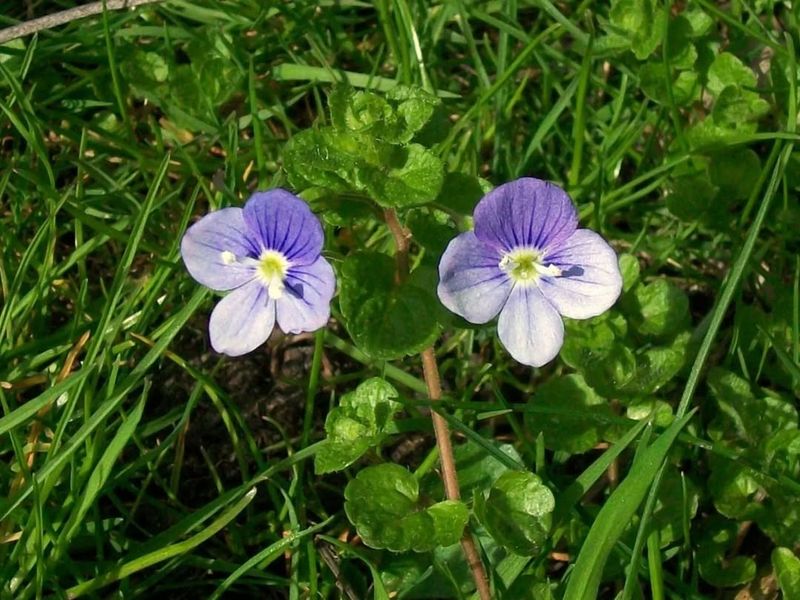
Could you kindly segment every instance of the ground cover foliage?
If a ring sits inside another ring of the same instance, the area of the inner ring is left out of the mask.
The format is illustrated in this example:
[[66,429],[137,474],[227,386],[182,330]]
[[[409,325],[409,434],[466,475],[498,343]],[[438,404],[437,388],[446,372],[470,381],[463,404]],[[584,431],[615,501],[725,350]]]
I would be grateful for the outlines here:
[[[800,388],[800,158],[796,143],[798,17],[794,3],[762,0],[664,2],[660,0],[460,2],[171,1],[91,18],[0,45],[0,597],[80,597],[471,598],[475,588],[457,542],[465,523],[476,535],[496,598],[800,598],[800,436],[797,399]],[[471,326],[437,305],[435,267],[447,241],[470,226],[473,206],[487,189],[523,175],[552,180],[571,193],[585,225],[602,233],[619,253],[625,291],[611,311],[593,319],[567,322],[564,348],[554,362],[538,370],[515,363],[498,342],[494,325]],[[242,358],[225,358],[209,349],[207,318],[217,298],[191,280],[180,261],[179,242],[188,225],[210,210],[242,204],[253,190],[277,186],[302,194],[325,224],[327,256],[338,274],[338,291],[327,330],[298,336],[273,335],[265,346]],[[439,405],[452,428],[463,503],[444,499],[418,352],[434,342],[445,394]],[[382,209],[394,208],[411,235],[411,275],[399,284],[393,277],[395,244]],[[3,26],[65,8],[68,3],[0,1]]]

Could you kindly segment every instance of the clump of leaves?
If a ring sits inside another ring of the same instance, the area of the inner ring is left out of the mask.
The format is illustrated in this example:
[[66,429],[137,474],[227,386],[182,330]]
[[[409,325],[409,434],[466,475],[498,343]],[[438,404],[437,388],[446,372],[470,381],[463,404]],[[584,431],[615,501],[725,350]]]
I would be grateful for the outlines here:
[[565,341],[560,358],[578,373],[546,382],[532,397],[526,417],[528,428],[544,434],[544,443],[548,448],[575,453],[587,451],[604,439],[614,440],[619,432],[620,420],[611,409],[609,399],[616,399],[625,407],[627,418],[636,419],[652,418],[657,425],[666,427],[672,420],[672,406],[656,395],[675,379],[685,364],[691,336],[688,298],[683,290],[661,277],[648,283],[641,281],[638,262],[632,255],[621,255],[620,265],[624,283],[622,300],[616,308],[603,315],[584,321],[567,321]]
[[[384,95],[339,84],[329,95],[330,125],[320,125],[297,134],[287,145],[284,158],[288,179],[293,186],[318,199],[324,209],[338,213],[340,219],[348,219],[356,196],[377,204],[376,209],[404,209],[431,203],[439,197],[445,177],[443,163],[422,141],[428,143],[436,139],[437,113],[441,103],[437,97],[415,86],[397,86]],[[440,323],[445,317],[436,296],[436,277],[429,265],[418,268],[407,277],[397,275],[395,262],[388,255],[370,250],[349,254],[339,266],[339,303],[346,328],[357,347],[375,359],[394,359],[416,353],[430,344],[440,331]],[[420,238],[436,246],[445,244],[445,234],[452,231],[447,225],[431,220],[431,215],[419,213],[413,220],[415,231],[430,232]]]
[[222,33],[205,33],[194,38],[181,46],[180,51],[185,60],[170,60],[161,52],[153,51],[141,46],[131,46],[124,49],[127,54],[122,62],[123,75],[134,96],[158,106],[166,115],[172,127],[187,131],[200,131],[206,133],[216,133],[219,129],[219,107],[229,100],[245,79],[245,73],[239,65],[230,36]]
[[[734,373],[717,368],[709,374],[709,386],[720,411],[708,427],[709,436],[738,454],[736,460],[712,454],[709,461],[711,469],[708,485],[716,508],[720,514],[731,519],[752,520],[778,545],[792,545],[800,542],[800,512],[793,491],[780,484],[780,477],[796,480],[800,475],[800,433],[797,410],[789,400],[773,393],[755,394],[749,383]],[[769,473],[771,477],[764,477],[762,473]]]
[[395,400],[399,396],[394,387],[380,378],[371,378],[360,384],[356,390],[343,396],[338,407],[331,410],[326,417],[325,426],[326,437],[315,456],[315,471],[320,474],[341,470],[352,464],[371,448],[380,445],[387,436],[387,428],[394,416],[403,406]]
[[441,188],[444,177],[443,164],[437,156],[423,145],[412,141],[433,116],[440,102],[438,98],[417,87],[397,86],[384,96],[367,91],[354,91],[348,86],[342,84],[334,88],[329,98],[331,125],[313,128],[295,135],[285,148],[284,160],[290,183],[297,189],[321,187],[333,192],[362,192],[383,207],[404,207],[428,203],[435,199]]

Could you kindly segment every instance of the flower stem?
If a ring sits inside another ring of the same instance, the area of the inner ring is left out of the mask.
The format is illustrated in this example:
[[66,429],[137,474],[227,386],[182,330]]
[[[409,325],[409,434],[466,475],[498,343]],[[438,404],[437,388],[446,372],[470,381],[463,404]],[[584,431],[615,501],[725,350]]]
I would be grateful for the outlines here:
[[[444,417],[435,410],[431,410],[431,414],[440,460],[443,481],[446,495],[449,500],[460,500],[460,492],[449,427]],[[394,209],[385,209],[384,216],[386,223],[394,238],[396,247],[396,279],[398,283],[405,280],[409,272],[409,246],[410,232],[402,226]],[[481,600],[491,600],[492,596],[484,566],[471,532],[467,525],[460,542]],[[438,402],[442,396],[440,377],[433,346],[421,352],[424,378],[431,402]]]
[[385,221],[394,238],[396,249],[395,259],[396,261],[396,269],[395,274],[397,282],[400,283],[405,280],[409,272],[409,240],[411,236],[410,232],[402,226],[398,219],[395,209],[386,209],[384,212]]
[[[439,450],[443,481],[446,495],[449,500],[460,500],[460,492],[449,428],[447,422],[441,414],[433,410],[431,414],[436,439]],[[460,541],[465,556],[477,588],[481,600],[491,600],[492,597],[485,570],[471,532],[467,526]],[[433,347],[429,347],[421,353],[423,368],[424,378],[428,388],[428,393],[431,401],[435,402],[441,399],[441,386],[439,373]]]

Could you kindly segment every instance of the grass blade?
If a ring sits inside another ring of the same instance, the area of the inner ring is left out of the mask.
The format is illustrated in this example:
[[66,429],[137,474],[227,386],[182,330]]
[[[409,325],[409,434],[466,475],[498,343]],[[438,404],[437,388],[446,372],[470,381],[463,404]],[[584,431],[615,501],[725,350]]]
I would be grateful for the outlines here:
[[570,575],[563,600],[591,600],[596,599],[603,569],[611,551],[627,526],[650,488],[653,478],[678,434],[694,415],[693,412],[677,420],[645,450],[641,454],[622,483],[611,495],[598,514],[583,544],[573,571]]

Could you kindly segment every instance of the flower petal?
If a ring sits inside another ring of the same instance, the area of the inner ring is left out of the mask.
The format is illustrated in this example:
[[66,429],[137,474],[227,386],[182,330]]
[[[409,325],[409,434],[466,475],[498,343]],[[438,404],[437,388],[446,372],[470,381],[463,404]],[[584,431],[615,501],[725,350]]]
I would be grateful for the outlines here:
[[555,308],[547,301],[536,286],[515,285],[505,305],[501,311],[498,323],[498,334],[501,342],[515,360],[521,363],[536,367],[542,366],[556,357],[563,343],[564,328],[562,320]]
[[586,229],[579,229],[554,252],[546,257],[546,261],[560,268],[563,273],[558,277],[542,277],[539,283],[541,291],[562,315],[576,319],[583,319],[599,315],[609,309],[619,297],[622,287],[622,280],[616,253],[597,233]]
[[206,215],[186,231],[181,242],[181,255],[188,271],[194,279],[203,285],[217,291],[225,291],[239,287],[254,277],[254,267],[246,261],[226,260],[224,253],[231,253],[238,259],[257,256],[259,251],[248,241],[249,231],[245,223],[242,209],[233,207],[219,210]]
[[499,186],[482,198],[474,210],[475,232],[478,239],[508,251],[520,247],[530,247],[542,250],[555,248],[575,231],[577,224],[577,213],[568,195],[559,187],[549,182],[534,178],[522,178]]
[[439,264],[439,274],[440,280],[437,291],[441,302],[451,311],[474,323],[486,323],[497,315],[508,297],[512,286],[510,279],[498,266],[502,256],[496,248],[480,241],[473,232],[467,232],[459,235],[451,241],[445,250]]
[[303,200],[283,189],[273,189],[268,191],[254,193],[247,202],[244,208],[244,218],[252,234],[262,248],[280,251],[295,265],[309,265],[319,257],[323,246],[323,229],[318,219]]
[[275,302],[269,299],[266,288],[258,281],[253,281],[230,293],[220,300],[212,312],[209,324],[209,332],[212,347],[218,352],[231,356],[240,356],[253,350],[265,342],[273,330],[275,319]]
[[315,262],[310,265],[290,268],[284,283],[285,289],[283,296],[276,301],[277,307],[277,319],[279,327],[286,333],[297,333],[316,330],[326,325],[330,315],[330,302],[335,290],[335,278],[332,267],[323,257],[319,257]]

